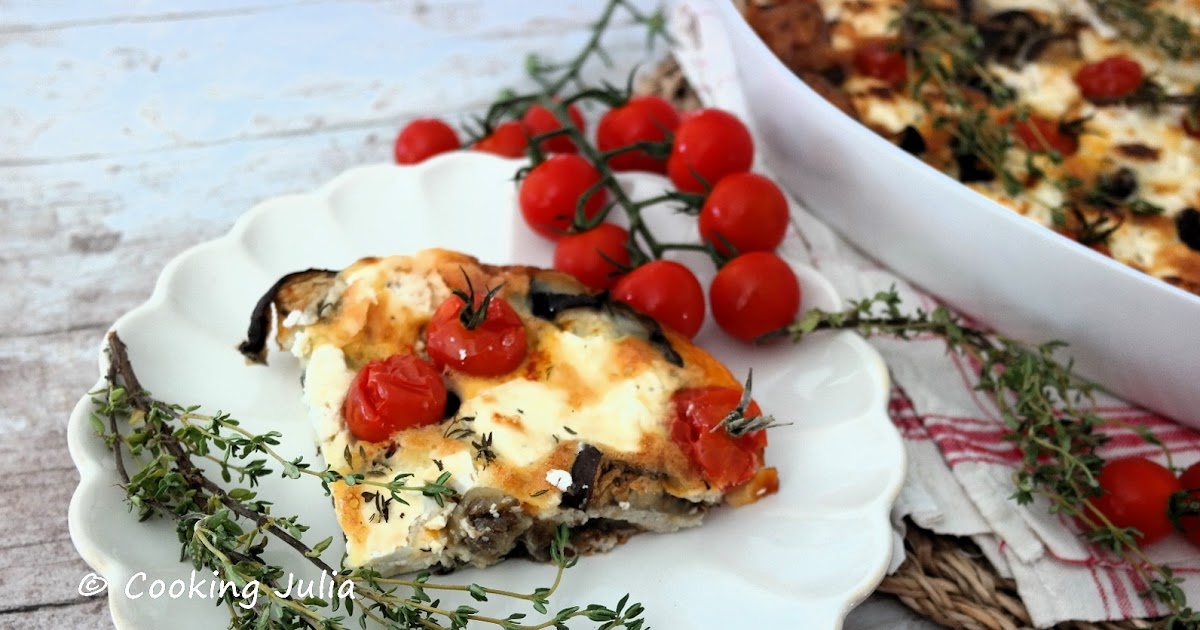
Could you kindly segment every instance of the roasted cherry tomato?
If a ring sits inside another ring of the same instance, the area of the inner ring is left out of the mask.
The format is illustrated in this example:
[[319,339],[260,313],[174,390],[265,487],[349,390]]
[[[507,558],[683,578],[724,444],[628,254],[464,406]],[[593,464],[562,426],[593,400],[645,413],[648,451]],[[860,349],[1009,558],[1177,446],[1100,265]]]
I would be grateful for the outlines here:
[[[723,491],[750,480],[763,464],[763,452],[767,444],[766,430],[760,429],[735,438],[723,427],[714,429],[739,405],[743,390],[726,387],[702,387],[681,390],[674,394],[675,415],[671,428],[672,438],[690,460],[701,469],[706,480],[715,487]],[[757,403],[750,401],[743,414],[747,418],[763,415]]]
[[[1180,476],[1179,480],[1182,488],[1186,495],[1187,502],[1200,506],[1200,462],[1196,462],[1187,468]],[[1200,546],[1200,514],[1190,514],[1180,516],[1179,523],[1186,538],[1195,545]]]
[[1077,138],[1063,131],[1058,123],[1035,115],[1031,115],[1025,120],[1014,120],[1013,130],[1020,143],[1027,149],[1031,151],[1056,151],[1065,156],[1078,152],[1079,142]]
[[667,172],[673,184],[679,189],[686,192],[701,193],[714,186],[726,175],[748,171],[753,161],[753,141],[747,128],[735,115],[722,110],[709,108],[688,113],[683,116],[676,130],[671,152],[667,164]]
[[597,291],[610,288],[618,275],[626,270],[630,263],[630,256],[627,248],[628,232],[619,226],[607,223],[602,223],[596,227],[580,233],[566,235],[557,241],[553,261],[553,268],[573,275],[590,288]]
[[[679,114],[670,102],[658,96],[634,96],[624,105],[608,110],[599,120],[596,132],[596,142],[599,150],[606,152],[644,142],[664,142],[670,133],[676,129],[679,123]],[[608,165],[615,170],[630,171],[647,171],[666,173],[666,158],[655,158],[644,150],[639,150],[619,153],[608,159]]]
[[394,146],[395,161],[399,164],[416,164],[438,154],[455,150],[461,146],[455,130],[442,120],[434,118],[420,118],[412,121],[403,127],[396,139]]
[[475,303],[467,309],[467,301],[460,292],[447,298],[435,312],[426,328],[426,351],[435,365],[478,376],[495,376],[509,373],[523,361],[527,351],[527,335],[524,324],[511,305],[503,298],[492,294],[480,295],[473,292],[465,295]]
[[[528,225],[541,235],[551,239],[558,239],[570,229],[576,216],[577,206],[582,196],[600,181],[601,175],[590,162],[581,156],[570,154],[556,154],[531,169],[520,184],[518,199],[522,214]],[[591,219],[603,208],[607,195],[602,188],[589,195],[584,205],[585,219]]]
[[508,121],[496,126],[490,134],[476,141],[471,147],[476,150],[491,153],[505,157],[519,158],[525,155],[528,144],[524,129],[519,121]]
[[801,299],[801,290],[795,274],[789,265],[775,254],[768,252],[752,252],[737,257],[725,264],[714,277],[709,287],[709,299],[715,321],[728,334],[745,341],[751,341],[759,336],[785,326],[794,320],[798,312]]
[[774,250],[783,240],[788,224],[789,214],[786,198],[777,185],[769,179],[757,174],[746,172],[726,176],[715,186],[703,204],[699,219],[699,226],[702,238],[711,243],[722,253],[727,255],[732,253],[727,245],[732,246],[737,253]]
[[1102,60],[1084,65],[1075,75],[1075,81],[1084,97],[1090,99],[1117,98],[1133,93],[1142,83],[1145,74],[1140,63],[1124,55],[1114,55]]
[[[528,108],[522,118],[521,123],[529,137],[533,137],[563,128],[559,120],[552,111],[540,105],[535,104]],[[578,150],[573,141],[564,134],[543,140],[538,146],[545,152],[574,153]],[[573,124],[581,133],[585,132],[585,122],[578,108],[574,104],[567,106],[567,113]]]
[[1141,535],[1138,541],[1140,545],[1149,545],[1167,536],[1174,529],[1167,513],[1170,496],[1184,487],[1169,469],[1143,457],[1130,457],[1107,462],[1101,469],[1097,478],[1102,493],[1098,496],[1087,500],[1116,527],[1137,529]]
[[412,354],[403,354],[367,363],[353,379],[343,405],[343,415],[352,434],[360,440],[372,442],[384,441],[397,431],[439,422],[443,417],[447,394],[440,374],[432,365]]
[[705,310],[703,289],[696,277],[688,268],[677,262],[665,260],[656,260],[636,268],[617,280],[612,289],[613,297],[652,317],[661,323],[672,328],[688,338],[694,337],[703,324]]
[[899,87],[904,85],[907,79],[907,61],[902,51],[898,49],[896,40],[882,38],[865,39],[855,51],[853,60],[855,67],[860,73],[883,81],[894,87]]

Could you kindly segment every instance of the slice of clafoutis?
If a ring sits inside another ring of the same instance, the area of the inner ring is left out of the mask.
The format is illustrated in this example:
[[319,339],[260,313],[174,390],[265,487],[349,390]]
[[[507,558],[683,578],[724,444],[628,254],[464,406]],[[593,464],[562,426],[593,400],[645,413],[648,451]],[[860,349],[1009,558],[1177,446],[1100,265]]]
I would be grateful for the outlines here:
[[[241,352],[254,362],[265,363],[272,327],[279,347],[300,359],[304,400],[319,449],[329,467],[342,475],[361,474],[368,483],[332,483],[333,505],[347,541],[346,567],[368,566],[384,574],[493,564],[513,554],[545,559],[555,530],[561,523],[570,527],[570,544],[580,553],[607,551],[640,531],[667,532],[700,524],[709,509],[724,503],[744,506],[777,489],[775,469],[764,466],[765,433],[760,429],[735,438],[721,422],[742,401],[743,386],[719,361],[687,339],[602,293],[594,294],[569,275],[531,267],[487,265],[461,253],[430,248],[410,255],[363,259],[340,271],[308,270],[286,275],[256,305]],[[461,310],[470,300],[478,310],[489,293],[488,307],[515,314],[505,325],[522,328],[524,347],[511,369],[497,375],[458,355],[438,361],[459,339],[445,330],[464,320]],[[426,492],[385,487],[398,478],[408,487],[424,487]]]

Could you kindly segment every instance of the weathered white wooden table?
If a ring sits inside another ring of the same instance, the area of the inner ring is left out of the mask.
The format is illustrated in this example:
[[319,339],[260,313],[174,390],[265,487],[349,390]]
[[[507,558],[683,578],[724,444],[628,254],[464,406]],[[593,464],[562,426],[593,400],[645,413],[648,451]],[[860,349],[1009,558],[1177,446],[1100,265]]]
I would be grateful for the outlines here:
[[[408,118],[435,113],[458,123],[484,107],[502,88],[528,86],[522,62],[529,51],[559,59],[579,49],[602,3],[597,0],[556,3],[516,0],[394,1],[270,0],[179,0],[169,3],[124,1],[9,0],[0,3],[0,277],[6,298],[0,325],[0,602],[0,628],[109,628],[105,598],[78,595],[79,579],[90,570],[77,555],[67,534],[66,507],[78,478],[66,449],[65,423],[72,406],[96,380],[97,352],[104,329],[116,318],[148,297],[162,267],[182,249],[226,232],[241,212],[265,198],[312,188],[352,165],[389,160],[392,135]],[[930,628],[892,601],[875,596],[850,615],[847,628]],[[614,67],[607,77],[619,82],[636,63],[647,60],[643,29],[625,23],[611,34]]]

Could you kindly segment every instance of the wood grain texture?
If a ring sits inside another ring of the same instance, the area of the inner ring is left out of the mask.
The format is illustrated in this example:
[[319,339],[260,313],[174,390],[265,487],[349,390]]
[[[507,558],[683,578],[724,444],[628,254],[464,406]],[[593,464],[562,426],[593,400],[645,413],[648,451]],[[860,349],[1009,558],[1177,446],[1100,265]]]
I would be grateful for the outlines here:
[[[185,248],[224,233],[248,207],[274,196],[311,189],[352,165],[389,160],[393,134],[406,120],[434,113],[459,124],[482,109],[502,88],[528,86],[522,62],[529,51],[557,59],[578,50],[601,4],[595,0],[536,4],[521,0],[384,1],[284,0],[177,0],[168,4],[104,0],[66,3],[22,0],[0,3],[0,72],[5,86],[0,99],[0,274],[7,298],[0,324],[0,523],[0,628],[98,628],[111,626],[103,597],[81,597],[76,588],[89,569],[74,551],[64,516],[78,477],[66,449],[65,422],[76,401],[96,382],[98,346],[106,326],[148,297],[163,266]],[[601,75],[617,83],[645,56],[643,30],[623,23],[611,35],[614,67]],[[883,599],[854,613],[847,628],[876,628],[908,617]]]

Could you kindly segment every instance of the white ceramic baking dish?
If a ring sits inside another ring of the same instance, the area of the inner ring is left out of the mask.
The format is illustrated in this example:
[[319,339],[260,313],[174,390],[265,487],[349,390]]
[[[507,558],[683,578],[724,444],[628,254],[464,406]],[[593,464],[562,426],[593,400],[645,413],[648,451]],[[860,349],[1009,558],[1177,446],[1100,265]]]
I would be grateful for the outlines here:
[[680,4],[693,19],[691,37],[725,39],[706,42],[704,49],[731,54],[749,121],[760,139],[760,160],[808,209],[866,252],[967,315],[1011,336],[1032,341],[1061,340],[1067,342],[1078,372],[1124,398],[1192,426],[1200,428],[1200,297],[1147,276],[1020,216],[913,157],[837,110],[793,75],[757,37],[730,1],[689,0]]

